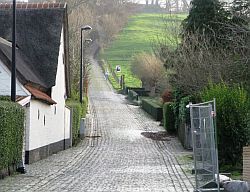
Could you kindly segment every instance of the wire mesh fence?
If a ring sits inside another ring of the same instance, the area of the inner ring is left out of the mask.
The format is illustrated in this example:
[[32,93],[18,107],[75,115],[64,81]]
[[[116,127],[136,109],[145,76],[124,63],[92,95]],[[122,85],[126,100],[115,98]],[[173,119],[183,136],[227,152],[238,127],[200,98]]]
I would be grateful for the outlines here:
[[221,191],[218,183],[216,182],[220,180],[216,177],[219,177],[218,158],[217,145],[216,136],[215,115],[216,113],[215,100],[204,103],[196,104],[189,103],[190,110],[191,126],[192,131],[193,143],[194,160],[195,172],[195,179],[196,185],[195,191],[203,191],[206,189],[211,188],[212,191]]

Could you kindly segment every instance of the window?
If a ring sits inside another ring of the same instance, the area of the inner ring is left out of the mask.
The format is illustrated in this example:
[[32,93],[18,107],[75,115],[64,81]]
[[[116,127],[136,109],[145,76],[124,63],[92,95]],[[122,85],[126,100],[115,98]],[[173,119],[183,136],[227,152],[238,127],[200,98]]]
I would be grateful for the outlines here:
[[38,108],[38,121],[40,117],[40,112]]
[[46,123],[45,115],[44,116],[44,127]]

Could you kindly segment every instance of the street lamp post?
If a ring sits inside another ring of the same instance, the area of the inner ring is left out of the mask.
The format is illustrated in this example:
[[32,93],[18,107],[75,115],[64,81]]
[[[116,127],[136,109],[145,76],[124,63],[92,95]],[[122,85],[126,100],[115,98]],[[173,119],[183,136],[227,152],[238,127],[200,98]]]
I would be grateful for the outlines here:
[[81,52],[80,55],[80,63],[81,61],[80,66],[80,102],[81,104],[83,100],[82,96],[83,90],[83,34],[82,32],[85,31],[92,30],[92,27],[88,25],[81,27],[81,45],[80,52]]
[[[13,8],[12,27],[12,58],[11,75],[11,101],[14,102],[16,101],[16,0],[13,0],[13,5],[12,10]],[[23,174],[26,173],[23,157],[25,156],[22,156],[22,160],[20,160],[17,166],[17,171]]]
[[11,101],[15,102],[16,98],[16,0],[13,0],[13,14],[12,31],[12,59],[11,76]]

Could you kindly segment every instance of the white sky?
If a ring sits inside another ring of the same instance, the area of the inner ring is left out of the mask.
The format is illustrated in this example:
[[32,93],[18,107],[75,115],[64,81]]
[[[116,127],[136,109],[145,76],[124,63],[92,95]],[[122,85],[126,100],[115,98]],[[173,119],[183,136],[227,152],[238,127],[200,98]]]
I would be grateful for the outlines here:
[[[13,2],[13,0],[0,0],[0,3],[5,2],[3,3],[9,2]],[[16,0],[16,2],[28,2],[28,0]]]
[[[144,0],[130,0],[133,2],[138,2],[142,4],[145,4],[146,1]],[[227,2],[231,2],[234,0],[219,0],[222,1]],[[159,0],[159,2],[164,2],[164,0]],[[151,0],[149,0],[149,3],[151,3]]]

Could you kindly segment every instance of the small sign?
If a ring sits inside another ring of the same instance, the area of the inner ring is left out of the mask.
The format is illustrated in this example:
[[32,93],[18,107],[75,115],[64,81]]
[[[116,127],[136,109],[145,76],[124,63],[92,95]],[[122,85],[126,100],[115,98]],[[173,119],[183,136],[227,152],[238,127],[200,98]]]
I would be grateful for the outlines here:
[[215,111],[212,111],[211,113],[212,117],[216,117],[216,115]]
[[116,72],[121,72],[121,68],[120,65],[117,65],[116,68]]

